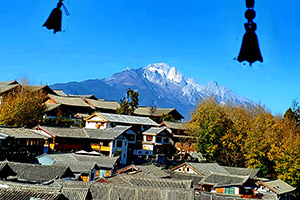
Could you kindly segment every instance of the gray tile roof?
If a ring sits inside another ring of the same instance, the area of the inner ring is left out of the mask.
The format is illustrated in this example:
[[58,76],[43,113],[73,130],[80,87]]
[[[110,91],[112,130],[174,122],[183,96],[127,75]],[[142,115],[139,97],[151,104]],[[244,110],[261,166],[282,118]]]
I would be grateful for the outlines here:
[[160,116],[162,114],[168,114],[177,109],[173,108],[157,108],[153,109],[150,107],[138,107],[134,112],[134,114],[138,115],[151,116]]
[[0,84],[0,94],[6,93],[7,92],[12,89],[17,87],[21,85],[16,81],[1,81]]
[[143,134],[152,134],[156,135],[164,131],[165,129],[166,131],[166,127],[151,127],[151,128],[143,132]]
[[114,157],[96,156],[93,155],[89,156],[85,155],[75,154],[76,159],[83,162],[95,162],[99,167],[108,168],[114,168],[115,164],[117,164],[119,157]]
[[[109,168],[114,168],[114,166],[116,163],[119,157],[110,157],[91,155],[84,155],[72,153],[60,153],[58,154],[45,154],[42,156],[47,156],[53,159],[54,160],[56,165],[62,165],[60,164],[71,165],[76,165],[76,163],[89,163],[93,164],[96,163],[98,167]],[[71,169],[73,168],[70,165]]]
[[148,117],[133,116],[127,115],[112,114],[106,113],[97,113],[100,115],[109,122],[114,122],[126,124],[133,124],[142,125],[157,126],[159,125]]
[[55,92],[47,85],[28,85],[30,86],[25,86],[32,90],[37,91],[42,91],[46,94],[44,95],[49,94],[55,94]]
[[60,106],[61,106],[61,104],[53,103],[49,104],[51,103],[47,103],[46,105],[45,103],[46,108],[46,112],[53,110]]
[[61,191],[62,194],[69,200],[87,200],[90,194],[89,188],[85,188],[69,187],[63,187]]
[[117,173],[120,174],[129,174],[132,176],[139,178],[169,178],[170,176],[170,174],[158,167],[157,167],[153,164],[148,164],[144,165],[133,165],[127,166],[121,169],[119,169]]
[[71,97],[75,97],[85,99],[85,98],[90,99],[95,99],[96,100],[97,99],[93,94],[81,95],[70,94],[67,96]]
[[15,80],[11,81],[0,81],[0,86],[3,85],[10,85],[17,84],[19,83]]
[[51,182],[50,186],[57,187],[63,187],[80,188],[90,188],[90,186],[94,183],[96,182],[88,181],[90,182],[78,181],[71,181],[59,179],[55,180],[52,184]]
[[120,175],[122,179],[127,181],[130,185],[132,185],[140,187],[154,187],[161,188],[180,189],[188,189],[192,188],[192,181],[190,180],[182,180],[164,179],[159,179],[143,178],[139,178],[129,175],[122,175],[124,174]]
[[50,94],[46,95],[48,96],[55,101],[55,103],[64,105],[80,107],[88,107],[93,108],[90,105],[83,101],[83,99],[78,97],[61,96],[54,95]]
[[186,130],[186,124],[181,122],[175,122],[166,121],[162,122],[161,126],[165,125],[169,128],[179,130]]
[[129,129],[132,127],[130,126],[123,126],[119,125],[117,126],[112,128],[102,129],[85,129],[86,132],[89,137],[91,138],[105,140],[114,140],[124,133]]
[[223,187],[238,186],[242,186],[249,178],[249,176],[241,176],[226,174],[213,174],[215,173],[211,174],[202,179],[200,183],[203,184],[213,185],[215,187]]
[[102,109],[115,110],[118,108],[119,108],[119,103],[116,101],[107,101],[99,99],[97,100],[89,99],[86,101],[94,107],[98,109]]
[[88,138],[88,136],[84,129],[80,128],[71,127],[71,128],[62,127],[58,127],[42,126],[37,126],[39,127],[35,127],[35,129],[40,130],[46,131],[47,132],[56,137],[64,137],[81,138]]
[[[53,184],[47,185],[37,185],[22,183],[22,184],[14,182],[9,182],[7,181],[3,183],[4,185],[9,187],[8,189],[16,191],[22,191],[24,192],[29,191],[33,192],[37,194],[42,193],[49,194],[53,193],[54,194],[61,194],[63,200],[87,200],[91,199],[91,195],[89,189],[92,182],[72,181],[55,180]],[[43,198],[42,196],[38,198]],[[0,199],[2,199],[1,197],[0,195]],[[26,198],[26,200],[30,199]]]
[[198,183],[205,177],[203,176],[201,176],[196,174],[184,173],[176,172],[172,172],[170,173],[171,179],[180,180],[192,180],[193,182],[193,188],[197,188],[199,187]]
[[277,179],[277,180],[262,182],[258,183],[265,186],[274,192],[279,195],[291,192],[293,192],[296,188],[293,187],[288,184],[280,179]]
[[150,164],[152,165],[137,165],[135,166],[143,172],[143,173],[147,174],[149,178],[161,178],[170,177],[170,175],[163,170],[158,167],[154,166],[156,165]]
[[194,200],[194,191],[191,189],[174,189],[154,187],[142,187],[122,185],[118,184],[119,185],[111,184],[100,183],[96,183],[91,186],[92,199],[101,200],[110,200],[121,199],[144,200],[170,200],[168,199],[177,200]]
[[62,89],[53,89],[54,92],[59,96],[67,96],[63,91]]
[[250,176],[251,178],[256,177],[259,171],[259,169],[242,168],[236,167],[231,167],[223,166],[223,168],[231,174],[235,175],[246,176]]
[[200,175],[207,176],[213,173],[225,174],[229,174],[224,168],[217,163],[197,163],[187,162],[188,166],[189,165],[199,173]]
[[29,190],[25,189],[19,190],[14,190],[6,188],[0,188],[0,199],[5,200],[29,200],[32,198],[43,200],[55,200],[66,199],[64,198],[63,198],[61,193],[59,192],[46,192]]
[[47,138],[41,135],[36,134],[33,130],[24,128],[0,128],[0,135],[4,137],[12,137],[20,139],[45,139]]
[[20,163],[12,162],[8,162],[9,167],[17,174],[17,178],[19,181],[32,182],[39,183],[43,183],[51,181],[55,179],[60,178],[71,176],[73,175],[70,170],[69,167],[65,166],[46,166],[35,164]]

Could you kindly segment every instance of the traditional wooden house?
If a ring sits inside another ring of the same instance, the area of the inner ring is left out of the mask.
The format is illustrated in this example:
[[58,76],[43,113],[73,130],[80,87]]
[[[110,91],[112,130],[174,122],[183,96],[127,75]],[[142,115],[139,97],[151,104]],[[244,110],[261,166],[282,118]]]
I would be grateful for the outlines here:
[[228,174],[230,173],[223,168],[225,167],[223,167],[217,163],[197,163],[189,162],[185,162],[171,169],[171,171],[177,172],[179,173],[194,174],[199,175],[204,177],[209,175],[213,173],[224,174]]
[[73,172],[71,171],[69,167],[65,165],[49,166],[45,166],[37,164],[30,164],[24,163],[12,162],[2,161],[8,163],[8,166],[16,173],[16,177],[14,181],[31,183],[40,184],[48,184],[56,179],[72,180],[70,179],[74,177],[75,177]]
[[[173,155],[174,151],[173,152],[173,147],[170,142],[171,137],[172,139],[172,134],[164,127],[158,128],[160,127],[151,127],[151,128],[143,132],[143,140],[142,145],[143,143],[143,148],[141,149],[151,152],[150,154],[152,155],[156,155],[157,157],[157,161],[163,163],[165,162],[166,157],[169,157]],[[136,150],[134,154],[139,155],[139,150]]]
[[62,154],[45,154],[41,156],[37,157],[38,162],[43,165],[65,165],[69,166],[72,172],[79,178],[84,181],[92,181],[99,177],[107,177],[113,175],[118,167],[118,163],[119,157],[113,157],[111,158],[98,155],[94,155],[89,153],[64,153]]
[[261,198],[262,196],[260,193],[256,192],[256,181],[251,178],[248,176],[244,176],[228,174],[217,174],[213,173],[205,177],[199,182],[200,190],[204,191],[205,192],[217,193],[221,194],[234,195],[237,197],[246,198]]
[[35,134],[33,130],[24,128],[6,128],[2,127],[0,130],[0,159],[3,160],[7,159],[11,161],[28,162],[34,162],[36,156],[43,154],[46,137],[41,135]]
[[21,85],[15,80],[13,81],[0,81],[0,105],[2,101],[2,98],[9,93],[13,91],[19,87],[21,87]]
[[265,196],[267,196],[271,199],[285,200],[289,200],[293,199],[293,194],[296,189],[280,179],[276,179],[278,180],[262,181],[257,184],[260,187],[256,190],[261,193]]
[[74,152],[80,150],[90,150],[90,141],[89,137],[85,131],[85,129],[72,127],[73,128],[56,127],[42,126],[38,126],[34,128],[36,134],[38,134],[47,137],[47,141],[45,145],[44,152],[44,153],[53,152]]
[[[159,125],[148,117],[133,116],[127,115],[123,115],[107,113],[95,113],[90,116],[84,119],[86,123],[86,129],[105,129],[117,126],[117,125],[130,126],[131,126],[131,130],[137,135],[129,134],[126,136],[129,141],[128,150],[130,152],[132,152],[137,149],[142,149],[142,145],[143,137],[142,132],[150,128],[151,127],[155,127]],[[135,142],[133,142],[133,137],[135,137]]]
[[116,114],[117,107],[118,109],[119,107],[119,103],[116,101],[109,101],[102,99],[97,99],[85,98],[84,101],[96,109],[97,112],[109,113],[113,113]]
[[160,118],[163,114],[172,116],[176,122],[177,121],[180,122],[184,117],[174,108],[157,108],[144,106],[140,106],[134,111],[134,115],[147,117],[156,118]]
[[55,118],[59,115],[64,118],[71,119],[75,119],[74,115],[78,114],[78,113],[82,114],[89,115],[95,111],[95,109],[84,101],[83,99],[79,97],[61,96],[53,95],[51,94],[47,94],[45,98],[44,102],[46,106],[46,112],[45,117],[48,118]]
[[121,162],[123,165],[127,164],[128,150],[129,143],[130,144],[135,144],[135,133],[131,128],[131,126],[125,126],[117,125],[117,126],[109,128],[103,129],[85,129],[86,132],[90,139],[91,143],[91,148],[96,151],[97,151],[106,156],[111,157],[116,156],[120,156],[121,158]]
[[125,115],[106,113],[98,113],[96,112],[84,119],[86,122],[86,128],[99,129],[105,129],[110,127],[114,127],[117,125],[121,125],[132,126],[136,131],[140,132],[149,129],[149,128],[154,126],[155,127],[159,125],[148,117],[144,117]]
[[8,93],[18,87],[21,86],[16,80],[12,81],[0,81],[0,96],[4,95]]
[[186,124],[181,122],[174,122],[164,121],[158,126],[161,127],[167,127],[167,128],[172,134],[172,139],[171,143],[173,144],[181,158],[182,159],[187,159],[192,157],[193,153],[195,153],[196,141],[195,137],[188,135],[188,131],[186,129]]

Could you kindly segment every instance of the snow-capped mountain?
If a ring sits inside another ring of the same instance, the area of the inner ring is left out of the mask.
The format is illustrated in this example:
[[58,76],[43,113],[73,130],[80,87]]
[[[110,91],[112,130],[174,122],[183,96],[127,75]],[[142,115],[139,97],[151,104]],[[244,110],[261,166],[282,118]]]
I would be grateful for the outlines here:
[[154,106],[168,108],[175,108],[187,118],[191,110],[195,108],[199,100],[212,96],[220,103],[224,103],[229,101],[234,104],[255,105],[252,101],[246,98],[241,97],[230,89],[224,86],[219,86],[216,81],[212,81],[205,85],[198,85],[195,80],[191,78],[185,78],[182,73],[178,71],[175,67],[171,67],[164,63],[155,63],[142,68],[134,69],[127,68],[120,72],[115,74],[108,78],[102,79],[87,80],[82,82],[73,82],[61,84],[55,84],[50,87],[54,89],[63,89],[66,94],[93,94],[99,98],[103,98],[106,100],[118,100],[124,97],[128,88],[136,90],[140,96],[140,106]]

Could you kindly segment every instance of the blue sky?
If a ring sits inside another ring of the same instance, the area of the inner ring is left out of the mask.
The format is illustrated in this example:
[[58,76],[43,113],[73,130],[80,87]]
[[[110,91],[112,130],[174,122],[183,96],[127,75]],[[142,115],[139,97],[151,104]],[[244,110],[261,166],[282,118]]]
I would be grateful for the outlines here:
[[262,54],[264,59],[263,63],[255,62],[252,67],[239,63],[233,59],[238,55],[243,35],[245,31],[243,25],[246,21],[244,14],[246,8],[244,0],[188,0],[184,1],[174,0],[86,0],[65,0],[64,3],[72,15],[67,18],[63,12],[62,32],[54,34],[42,26],[56,4],[59,0],[33,0],[29,1],[19,0],[2,2],[0,9],[0,22],[1,26],[0,37],[0,80],[4,81],[18,79],[26,75],[32,84],[50,84],[98,78],[105,78],[127,67],[134,68],[143,67],[151,63],[164,62],[175,67],[188,78],[193,78],[200,84],[205,84],[214,79],[221,85],[227,86],[240,95],[264,104],[275,114],[284,112],[291,104],[292,100],[300,97],[300,69],[299,65],[300,39],[299,29],[300,25],[299,14],[300,1],[256,0],[255,5],[256,17],[254,21],[258,24],[257,33]]

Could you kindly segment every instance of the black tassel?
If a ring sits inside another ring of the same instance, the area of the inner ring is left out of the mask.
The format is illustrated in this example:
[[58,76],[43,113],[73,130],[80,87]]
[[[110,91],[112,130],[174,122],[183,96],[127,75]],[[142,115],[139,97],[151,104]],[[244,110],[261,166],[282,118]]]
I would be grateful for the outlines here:
[[256,14],[254,10],[253,11],[254,4],[254,0],[246,0],[246,7],[248,8],[245,13],[245,17],[248,21],[248,22],[244,24],[244,25],[246,32],[244,35],[240,51],[237,60],[240,62],[244,61],[248,61],[250,63],[250,67],[255,61],[257,61],[263,62],[263,60],[260,50],[256,33],[255,32],[257,28],[257,24],[253,22],[253,18],[254,19]]
[[62,1],[64,0],[59,0],[59,3],[58,3],[56,8],[53,9],[50,15],[46,21],[43,25],[49,29],[53,29],[54,31],[54,35],[57,32],[61,32],[62,16],[62,11],[60,9],[62,5],[65,11],[67,16],[71,15],[70,14],[66,8],[63,4]]
[[239,62],[246,61],[250,62],[250,66],[256,61],[264,62],[262,57],[261,54],[259,47],[257,36],[255,32],[256,28],[256,23],[252,23],[254,22],[250,23],[245,23],[245,26],[246,32],[244,35],[241,48],[239,55],[237,59]]

